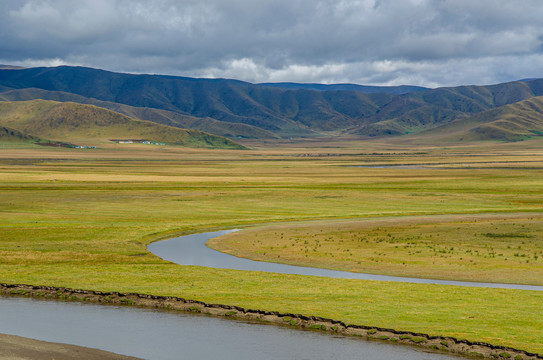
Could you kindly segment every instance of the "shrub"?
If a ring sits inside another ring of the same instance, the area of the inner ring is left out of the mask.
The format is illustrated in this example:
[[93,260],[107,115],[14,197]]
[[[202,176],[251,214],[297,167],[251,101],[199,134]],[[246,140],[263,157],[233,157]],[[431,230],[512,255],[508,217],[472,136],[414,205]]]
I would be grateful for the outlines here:
[[427,339],[423,337],[412,337],[411,340],[412,342],[417,343],[422,343],[427,342]]

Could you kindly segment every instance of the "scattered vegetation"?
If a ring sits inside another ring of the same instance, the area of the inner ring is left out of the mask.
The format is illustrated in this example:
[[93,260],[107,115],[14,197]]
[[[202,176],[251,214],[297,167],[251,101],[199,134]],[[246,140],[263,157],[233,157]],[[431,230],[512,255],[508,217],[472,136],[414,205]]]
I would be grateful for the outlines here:
[[472,281],[518,283],[543,285],[543,215],[535,212],[530,214],[417,216],[407,218],[369,219],[346,221],[301,223],[291,225],[276,225],[254,228],[210,241],[209,246],[238,256],[297,265],[330,268],[348,271],[377,273],[391,275]]

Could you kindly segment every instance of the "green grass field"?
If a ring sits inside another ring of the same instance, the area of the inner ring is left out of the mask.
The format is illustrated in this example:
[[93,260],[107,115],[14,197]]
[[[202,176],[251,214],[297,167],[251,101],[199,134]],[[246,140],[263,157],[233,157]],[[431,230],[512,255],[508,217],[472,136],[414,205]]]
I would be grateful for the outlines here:
[[[223,270],[170,264],[147,253],[145,246],[151,241],[185,233],[237,227],[281,226],[285,235],[300,232],[299,221],[312,222],[312,231],[332,238],[335,248],[316,247],[325,254],[353,251],[352,257],[372,256],[380,261],[360,270],[388,273],[393,256],[406,257],[407,267],[425,273],[429,259],[458,262],[441,271],[456,276],[453,266],[478,261],[466,274],[488,265],[492,271],[476,274],[477,279],[497,275],[493,267],[502,266],[505,275],[519,271],[534,275],[525,283],[538,283],[537,274],[541,272],[541,215],[543,208],[543,151],[538,141],[524,144],[492,144],[467,147],[436,148],[351,141],[338,143],[309,140],[302,143],[246,143],[255,150],[199,150],[174,147],[155,149],[138,145],[85,150],[3,144],[0,148],[0,282],[30,284],[179,296],[208,302],[334,318],[349,323],[459,337],[543,353],[543,317],[543,296],[542,292],[334,279]],[[346,241],[366,230],[363,224],[407,217],[385,230],[385,225],[375,225],[366,236],[371,248],[357,247]],[[351,165],[434,164],[438,169],[358,168]],[[386,240],[389,232],[393,238],[421,236],[412,247]],[[343,267],[344,259],[337,264],[319,263],[317,253],[307,257],[318,266]],[[466,241],[456,244],[453,230],[466,230]],[[264,246],[272,246],[278,238],[259,237]],[[466,222],[465,214],[477,215],[476,221]],[[431,217],[435,215],[454,215],[463,219],[459,225],[456,217]],[[353,228],[333,226],[346,220]],[[425,221],[434,225],[419,232]],[[470,234],[477,235],[473,243],[467,243]],[[435,238],[447,233],[443,243]],[[398,244],[398,253],[387,251]],[[418,257],[422,265],[414,267]]]
[[543,213],[511,213],[507,214],[445,215],[413,216],[331,222],[327,221],[257,227],[242,232],[227,235],[209,242],[210,247],[233,255],[260,260],[349,271],[401,276],[470,281],[543,285]]

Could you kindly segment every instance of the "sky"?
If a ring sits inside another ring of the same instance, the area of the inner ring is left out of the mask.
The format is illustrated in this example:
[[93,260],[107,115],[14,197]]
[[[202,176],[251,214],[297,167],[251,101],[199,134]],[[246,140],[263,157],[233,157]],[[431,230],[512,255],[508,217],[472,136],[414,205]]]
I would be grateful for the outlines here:
[[498,83],[522,79],[543,77],[543,1],[537,0],[213,0],[0,0],[0,63],[30,67],[39,66],[77,65],[121,72],[231,78],[252,82],[354,83],[368,85],[415,85],[431,87]]

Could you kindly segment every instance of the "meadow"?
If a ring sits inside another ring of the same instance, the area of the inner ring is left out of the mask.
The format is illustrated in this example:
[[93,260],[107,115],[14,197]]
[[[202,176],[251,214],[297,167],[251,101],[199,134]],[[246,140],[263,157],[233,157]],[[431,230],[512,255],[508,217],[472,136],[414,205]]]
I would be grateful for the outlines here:
[[289,264],[377,274],[452,280],[543,285],[543,215],[536,213],[511,214],[435,215],[398,217],[344,221],[323,221],[255,227],[238,234],[231,234],[209,241],[208,246],[233,255],[263,261],[279,262]]
[[[240,243],[249,244],[247,256],[283,258],[301,253],[303,258],[285,259],[296,263],[369,272],[420,275],[433,272],[434,277],[531,283],[541,284],[541,224],[543,185],[543,150],[538,142],[440,147],[372,142],[306,140],[299,142],[245,142],[251,150],[213,150],[114,144],[101,149],[71,149],[5,144],[0,149],[0,282],[178,296],[207,302],[333,318],[351,323],[464,338],[543,353],[543,317],[543,296],[541,292],[336,279],[225,270],[171,264],[146,252],[147,243],[176,235],[237,227],[249,229],[213,246],[230,246],[229,251],[241,251]],[[422,168],[377,168],[360,166],[423,164]]]

